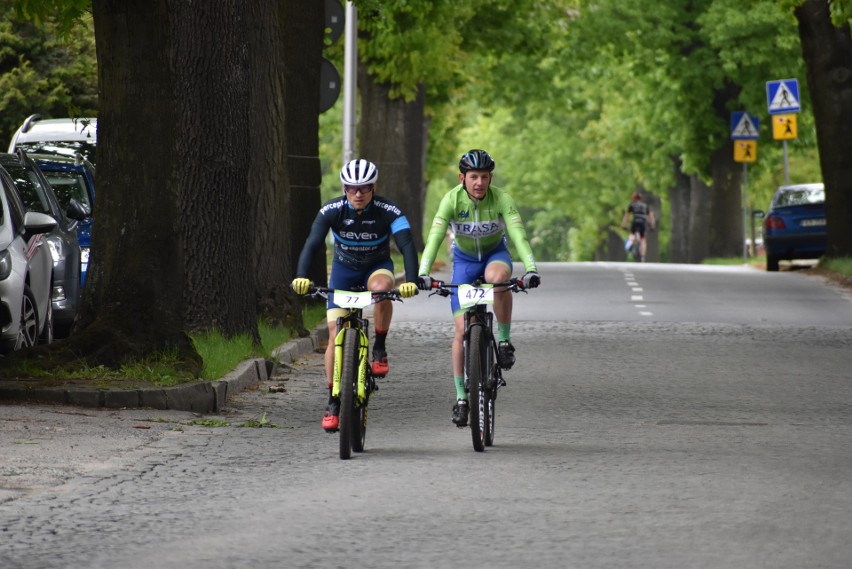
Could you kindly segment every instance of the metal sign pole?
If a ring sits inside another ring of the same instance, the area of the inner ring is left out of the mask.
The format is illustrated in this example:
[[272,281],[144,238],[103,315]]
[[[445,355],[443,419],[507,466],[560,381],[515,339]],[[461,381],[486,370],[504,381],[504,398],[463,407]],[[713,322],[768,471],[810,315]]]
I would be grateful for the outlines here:
[[344,164],[356,157],[356,132],[357,122],[356,99],[357,77],[357,8],[351,1],[347,1],[345,10],[344,77],[343,142],[342,154]]
[[742,202],[743,232],[743,263],[747,262],[748,252],[748,224],[747,219],[748,201],[747,197],[748,169],[748,165],[745,161],[743,164],[743,179]]
[[785,139],[783,142],[783,151],[784,165],[785,181],[785,185],[789,185],[790,183],[789,173],[788,152],[787,140]]

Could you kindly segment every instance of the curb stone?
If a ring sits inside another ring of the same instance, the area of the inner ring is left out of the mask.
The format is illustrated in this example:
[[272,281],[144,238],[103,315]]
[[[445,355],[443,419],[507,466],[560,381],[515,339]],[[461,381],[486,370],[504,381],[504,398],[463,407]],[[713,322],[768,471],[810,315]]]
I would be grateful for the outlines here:
[[112,390],[88,388],[44,387],[33,385],[33,380],[0,380],[0,403],[45,403],[83,407],[106,408],[147,408],[191,411],[199,413],[217,413],[223,409],[228,397],[255,386],[269,378],[276,363],[289,364],[296,360],[298,356],[318,350],[328,338],[327,324],[323,322],[306,337],[291,340],[271,352],[277,362],[268,361],[263,358],[254,358],[241,362],[234,370],[217,380],[196,382],[172,387],[156,387],[137,389],[118,389]]

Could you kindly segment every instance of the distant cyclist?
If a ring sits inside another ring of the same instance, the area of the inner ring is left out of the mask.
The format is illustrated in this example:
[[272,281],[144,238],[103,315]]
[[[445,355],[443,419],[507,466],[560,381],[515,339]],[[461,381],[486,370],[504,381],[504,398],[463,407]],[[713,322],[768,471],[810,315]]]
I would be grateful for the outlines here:
[[[506,244],[506,234],[511,239],[525,267],[526,273],[523,277],[524,288],[535,288],[541,283],[521,217],[510,194],[490,185],[495,163],[485,150],[471,150],[462,156],[459,165],[459,185],[449,191],[442,199],[428,235],[420,265],[418,286],[425,290],[431,289],[432,279],[429,274],[438,249],[449,229],[454,238],[452,247],[453,269],[452,282],[470,284],[483,274],[487,283],[506,282],[512,275],[512,260]],[[455,333],[452,348],[453,369],[457,400],[453,408],[452,422],[460,426],[467,426],[469,407],[467,394],[464,389],[463,367],[464,349],[463,345],[464,319],[458,296],[453,294],[451,304],[455,325]],[[494,292],[494,311],[498,324],[498,357],[501,367],[508,370],[515,362],[514,349],[510,337],[512,310],[512,294],[505,290]]]
[[[401,297],[410,297],[417,293],[417,254],[408,221],[398,205],[389,199],[374,195],[378,173],[376,165],[366,160],[351,160],[344,165],[340,174],[344,194],[325,203],[319,211],[299,258],[296,275],[291,285],[296,294],[307,294],[311,285],[307,277],[314,254],[323,246],[330,229],[335,240],[329,288],[352,290],[357,287],[364,287],[372,291],[385,291],[394,288],[394,266],[390,254],[390,238],[392,234],[402,254],[407,282],[399,286]],[[331,396],[334,360],[334,339],[337,333],[337,318],[346,314],[347,310],[338,307],[330,296],[327,303],[329,342],[325,355],[325,368],[329,390],[329,400],[321,426],[330,432],[338,429],[340,402]],[[386,338],[391,322],[393,306],[388,299],[374,306],[374,334],[372,370],[375,375],[384,376],[389,370],[386,348]]]
[[632,240],[638,235],[640,241],[639,246],[640,255],[643,262],[645,261],[646,257],[647,246],[645,234],[647,229],[654,230],[655,226],[655,220],[653,212],[647,204],[643,201],[640,193],[633,192],[631,202],[624,214],[621,225],[622,229],[627,229],[628,219],[632,213],[633,219],[629,228]]

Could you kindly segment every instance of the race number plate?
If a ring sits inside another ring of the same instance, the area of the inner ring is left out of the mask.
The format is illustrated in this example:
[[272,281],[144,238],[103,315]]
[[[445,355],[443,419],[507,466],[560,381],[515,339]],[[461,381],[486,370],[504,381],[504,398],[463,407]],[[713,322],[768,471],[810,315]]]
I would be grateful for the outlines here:
[[372,304],[372,294],[370,291],[358,292],[339,290],[335,290],[333,294],[333,302],[338,306],[344,308],[363,309]]
[[461,308],[468,308],[473,306],[482,304],[489,305],[493,304],[494,300],[494,290],[492,285],[487,284],[476,287],[471,285],[459,285],[458,290],[459,301]]

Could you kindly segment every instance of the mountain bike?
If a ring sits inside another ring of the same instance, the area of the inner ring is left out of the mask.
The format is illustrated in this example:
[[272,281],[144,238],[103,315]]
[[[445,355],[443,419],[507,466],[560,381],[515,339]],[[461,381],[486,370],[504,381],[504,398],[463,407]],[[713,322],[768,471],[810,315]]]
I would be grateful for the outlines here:
[[643,262],[644,260],[641,251],[641,236],[638,231],[633,233],[629,237],[629,245],[627,249],[628,254],[632,257],[635,262]]
[[384,376],[375,376],[368,362],[369,346],[369,321],[363,315],[363,310],[370,305],[386,300],[402,301],[398,288],[380,292],[362,291],[350,291],[312,286],[309,290],[308,295],[328,299],[330,295],[337,306],[348,309],[348,314],[337,319],[338,333],[334,339],[335,345],[332,396],[339,397],[340,403],[339,426],[339,454],[341,459],[346,460],[351,457],[351,452],[362,452],[364,448],[368,419],[368,404],[370,395],[379,389],[374,379]]
[[496,409],[495,404],[498,390],[506,385],[497,356],[498,350],[497,341],[493,333],[493,314],[487,307],[493,304],[495,288],[504,288],[514,293],[521,291],[526,292],[520,279],[499,283],[482,283],[481,279],[472,284],[456,284],[433,280],[433,295],[448,296],[456,289],[461,306],[464,310],[464,387],[469,397],[470,416],[469,423],[474,451],[480,452],[493,445],[495,430]]

